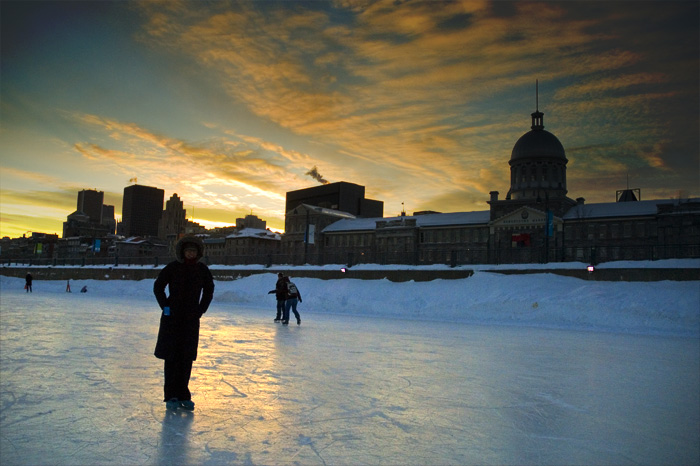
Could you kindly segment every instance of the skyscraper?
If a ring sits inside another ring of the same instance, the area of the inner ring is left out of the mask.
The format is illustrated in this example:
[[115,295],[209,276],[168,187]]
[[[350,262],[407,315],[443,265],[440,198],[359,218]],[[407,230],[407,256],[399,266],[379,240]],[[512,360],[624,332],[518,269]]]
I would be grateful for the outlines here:
[[115,209],[114,205],[102,205],[102,220],[101,224],[109,229],[110,234],[114,234],[116,230]]
[[104,194],[102,191],[92,190],[83,190],[78,193],[77,204],[77,211],[85,214],[90,218],[90,222],[96,224],[101,224],[102,220],[102,213]]
[[159,226],[159,232],[158,236],[163,239],[176,239],[185,232],[186,218],[186,211],[183,202],[177,194],[173,194],[170,199],[166,202],[165,210],[163,211]]
[[163,209],[164,195],[164,190],[153,187],[138,185],[134,185],[124,188],[122,212],[122,230],[124,235],[128,237],[133,236],[154,237],[158,237],[158,228]]

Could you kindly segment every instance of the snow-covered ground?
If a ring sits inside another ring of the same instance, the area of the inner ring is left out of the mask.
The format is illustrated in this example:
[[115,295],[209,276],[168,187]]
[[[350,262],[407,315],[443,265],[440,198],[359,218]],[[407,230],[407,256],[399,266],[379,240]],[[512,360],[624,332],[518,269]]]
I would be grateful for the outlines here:
[[[191,387],[197,408],[193,414],[168,414],[162,402],[162,362],[152,356],[160,313],[152,294],[152,281],[71,281],[73,293],[65,293],[65,281],[35,281],[32,294],[23,292],[24,280],[0,276],[0,461],[5,464],[617,464],[700,464],[700,282],[595,282],[549,274],[501,275],[478,270],[470,279],[396,283],[386,281],[294,279],[303,294],[301,327],[273,324],[275,271],[217,284],[210,312],[203,317],[199,359],[194,366]],[[88,294],[76,292],[87,284]]]
[[[327,280],[291,277],[301,290],[304,311],[316,314],[383,317],[414,320],[458,322],[472,324],[509,325],[627,333],[700,337],[700,281],[622,282],[603,282],[583,280],[551,274],[502,275],[485,270],[518,269],[585,268],[587,264],[536,264],[473,266],[475,273],[469,279],[395,283],[385,280],[361,280],[357,279]],[[278,267],[271,267],[268,272],[233,281],[217,281],[214,303],[234,312],[236,307],[265,310],[274,305],[274,297],[266,293],[274,287]],[[88,286],[89,297],[126,296],[143,298],[149,303],[152,299],[152,280],[132,281],[71,280],[73,292]],[[700,268],[700,259],[603,263],[597,268],[668,268],[673,267]],[[62,281],[35,281],[35,291],[41,293],[64,293],[66,283]],[[1,290],[21,289],[25,281],[2,276],[0,280]],[[359,265],[352,268],[366,270],[422,267]],[[326,265],[320,269],[338,271],[341,265]],[[243,267],[212,266],[213,269],[234,269]],[[296,267],[300,270],[320,267]],[[429,266],[434,270],[445,266]]]

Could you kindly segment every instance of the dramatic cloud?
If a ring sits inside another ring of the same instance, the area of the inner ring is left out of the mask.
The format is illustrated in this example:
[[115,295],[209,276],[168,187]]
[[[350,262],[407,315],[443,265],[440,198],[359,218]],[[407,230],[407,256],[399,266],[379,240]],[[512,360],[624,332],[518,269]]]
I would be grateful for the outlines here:
[[[70,184],[117,192],[132,179],[177,193],[190,205],[222,222],[253,209],[281,227],[285,193],[326,179],[364,184],[368,197],[383,200],[388,214],[399,212],[403,203],[415,210],[457,211],[487,209],[488,191],[508,192],[510,175],[508,161],[515,141],[530,128],[530,114],[535,108],[534,82],[540,79],[540,108],[545,114],[545,127],[559,138],[567,151],[569,195],[595,201],[609,200],[628,174],[647,192],[665,194],[682,188],[696,195],[699,158],[698,6],[696,2],[609,2],[410,1],[258,2],[186,1],[89,2],[78,10],[69,3],[8,2],[5,6],[3,41],[23,46],[3,49],[3,167],[25,170],[29,164]],[[12,190],[34,189],[38,180],[25,187],[14,185]],[[3,175],[3,183],[17,183]]]

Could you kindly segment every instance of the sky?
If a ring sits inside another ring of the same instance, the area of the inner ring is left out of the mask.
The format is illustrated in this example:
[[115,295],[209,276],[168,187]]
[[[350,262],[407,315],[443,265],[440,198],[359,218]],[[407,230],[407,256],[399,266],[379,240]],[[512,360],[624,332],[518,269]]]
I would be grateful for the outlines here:
[[189,218],[208,227],[234,225],[235,219],[253,213],[278,232],[284,229],[285,192],[341,180],[366,186],[366,197],[383,201],[385,217],[422,210],[449,212],[488,210],[489,191],[506,194],[510,186],[509,160],[514,143],[529,130],[536,104],[544,114],[545,129],[556,135],[566,149],[569,198],[585,197],[586,202],[614,202],[617,189],[640,188],[642,200],[700,196],[700,2],[692,1],[439,2],[435,1],[147,1],[1,1],[0,110],[0,236],[16,237],[35,232],[62,234],[62,224],[76,209],[79,190],[99,189],[120,218],[123,188],[135,183],[164,189],[166,202],[175,192],[183,201]]

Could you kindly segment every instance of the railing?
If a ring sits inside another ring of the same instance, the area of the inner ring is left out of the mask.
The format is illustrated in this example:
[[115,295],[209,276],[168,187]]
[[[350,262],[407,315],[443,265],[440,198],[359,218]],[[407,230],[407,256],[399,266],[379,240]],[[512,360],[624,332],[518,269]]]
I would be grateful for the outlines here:
[[[224,256],[205,256],[204,261],[211,265],[262,265],[268,267],[274,265],[297,265],[310,264],[314,265],[341,264],[349,266],[360,264],[399,265],[427,265],[442,264],[452,266],[479,264],[509,264],[563,262],[582,262],[596,264],[605,262],[625,260],[653,260],[683,258],[700,258],[700,244],[675,244],[671,245],[605,247],[599,246],[551,248],[547,250],[543,247],[501,248],[472,248],[466,249],[448,248],[434,248],[411,252],[393,251],[375,253],[364,250],[346,251],[341,253],[299,254],[232,255]],[[0,258],[0,265],[5,266],[19,265],[36,266],[61,266],[84,267],[92,266],[113,267],[147,266],[158,267],[173,261],[174,257],[156,256],[141,256],[137,257],[92,257],[76,258],[4,257]]]

